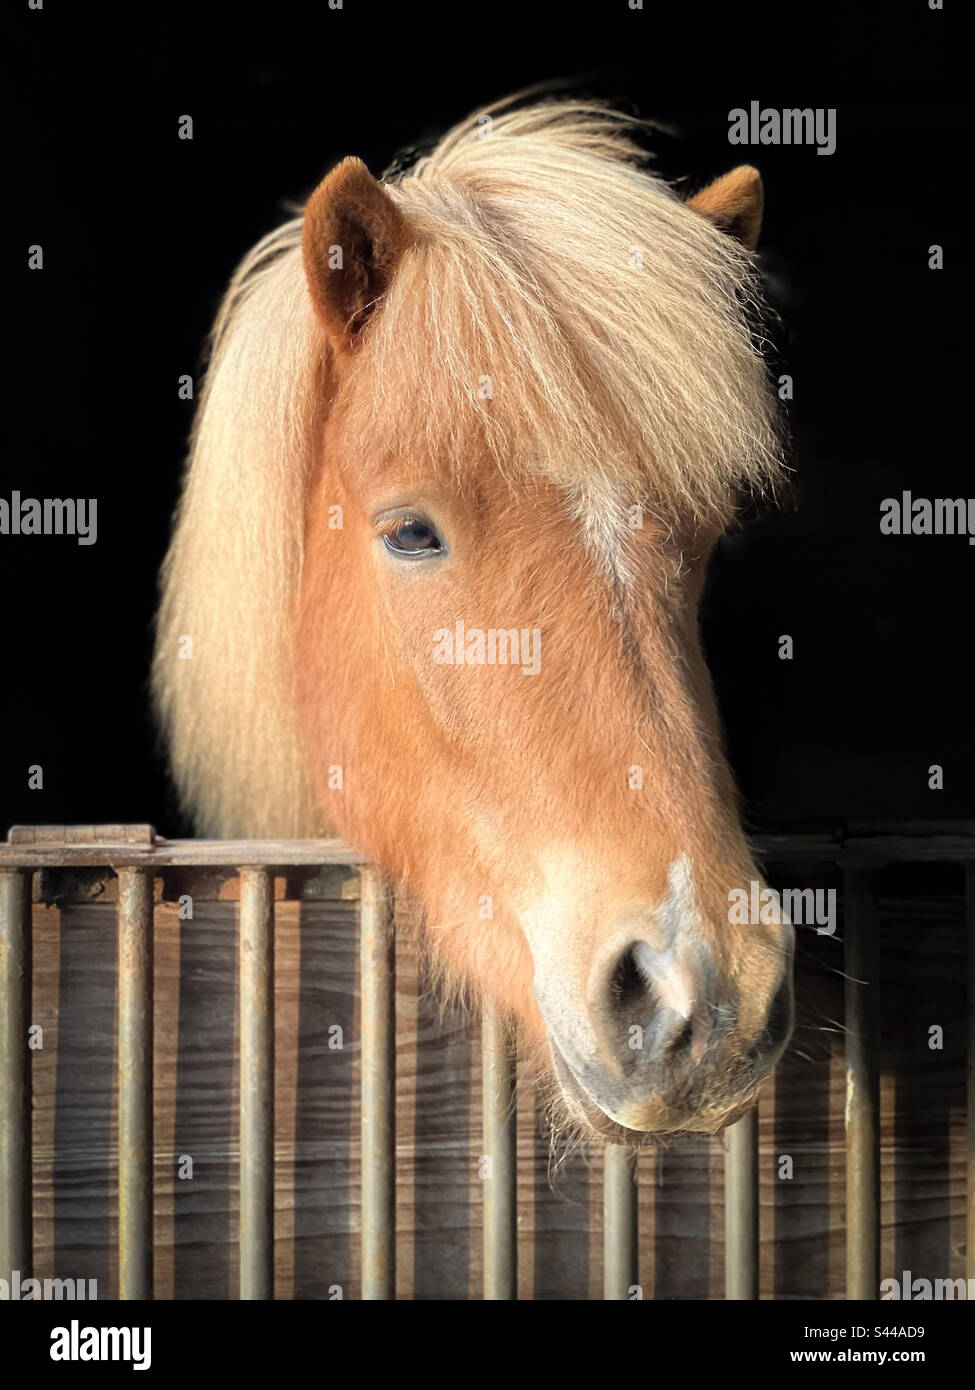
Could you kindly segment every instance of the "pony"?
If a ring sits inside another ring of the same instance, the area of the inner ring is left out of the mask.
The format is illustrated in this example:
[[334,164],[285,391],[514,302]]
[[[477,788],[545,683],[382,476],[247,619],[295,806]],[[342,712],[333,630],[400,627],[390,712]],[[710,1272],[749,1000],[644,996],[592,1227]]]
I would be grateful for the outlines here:
[[548,99],[505,103],[469,118],[412,163],[377,180],[356,157],[334,166],[297,216],[261,240],[238,267],[219,312],[173,536],[163,569],[153,669],[154,696],[182,802],[203,834],[228,838],[342,835],[421,905],[424,940],[447,991],[495,1012],[520,1034],[557,1096],[555,1125],[636,1144],[647,1136],[720,1131],[752,1103],[791,1035],[793,930],[785,919],[733,922],[729,896],[762,879],[747,845],[698,632],[697,610],[710,551],[749,497],[772,495],[784,469],[784,436],[762,349],[762,301],[754,257],[764,198],[757,170],[740,166],[685,200],[646,166],[638,122],[596,102]]

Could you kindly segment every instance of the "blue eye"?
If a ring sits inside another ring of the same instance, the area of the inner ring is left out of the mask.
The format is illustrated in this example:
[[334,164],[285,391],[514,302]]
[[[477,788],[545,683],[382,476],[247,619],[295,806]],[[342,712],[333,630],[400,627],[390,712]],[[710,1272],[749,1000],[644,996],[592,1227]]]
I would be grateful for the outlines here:
[[404,517],[395,521],[383,534],[383,540],[388,550],[398,555],[425,556],[443,551],[443,543],[433,526],[421,517]]

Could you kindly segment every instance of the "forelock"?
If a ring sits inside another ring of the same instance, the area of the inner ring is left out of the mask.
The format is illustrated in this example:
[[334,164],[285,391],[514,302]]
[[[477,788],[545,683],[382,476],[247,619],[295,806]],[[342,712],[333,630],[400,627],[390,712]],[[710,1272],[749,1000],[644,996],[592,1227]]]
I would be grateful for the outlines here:
[[664,182],[639,165],[641,155],[624,118],[598,106],[553,102],[497,115],[485,126],[475,115],[388,189],[410,221],[415,239],[366,335],[356,374],[351,428],[374,459],[410,454],[424,465],[461,475],[488,462],[509,477],[544,477],[561,486],[590,544],[606,565],[625,571],[631,507],[642,507],[667,532],[728,525],[742,490],[772,488],[781,470],[782,442],[778,413],[757,339],[761,299],[750,254],[681,202]]

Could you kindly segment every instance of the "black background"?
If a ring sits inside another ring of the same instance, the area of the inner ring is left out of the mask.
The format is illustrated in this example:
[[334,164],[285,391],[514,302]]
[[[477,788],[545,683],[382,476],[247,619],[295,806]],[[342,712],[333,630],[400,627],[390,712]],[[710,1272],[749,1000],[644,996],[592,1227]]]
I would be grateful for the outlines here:
[[[879,502],[906,489],[930,498],[970,493],[969,414],[970,143],[962,98],[967,79],[958,5],[933,13],[926,2],[771,6],[540,3],[347,0],[340,12],[313,5],[68,6],[47,0],[43,11],[15,14],[14,196],[6,212],[14,355],[0,495],[98,497],[98,544],[81,548],[69,537],[0,537],[0,579],[4,601],[0,823],[152,820],[164,834],[182,832],[148,716],[147,677],[158,567],[167,541],[193,407],[176,399],[179,374],[199,371],[205,335],[234,264],[343,155],[356,152],[379,174],[402,147],[435,135],[471,110],[526,84],[568,78],[570,91],[608,97],[667,125],[655,143],[660,172],[693,188],[745,159],[760,166],[768,198],[762,253],[784,366],[794,376],[795,503],[726,540],[716,556],[702,616],[708,650],[750,824],[769,827],[972,816],[975,788],[969,657],[974,550],[963,537],[880,536]],[[806,147],[729,147],[727,112],[754,99],[764,106],[836,106],[838,144],[831,158]],[[26,247],[44,245],[44,271],[26,270]],[[44,791],[27,790],[27,767],[44,766]],[[944,791],[927,790],[931,763],[945,766]],[[945,246],[945,270],[927,269],[930,244]],[[795,660],[777,659],[779,634],[794,636]],[[194,116],[193,142],[176,138],[180,115]]]

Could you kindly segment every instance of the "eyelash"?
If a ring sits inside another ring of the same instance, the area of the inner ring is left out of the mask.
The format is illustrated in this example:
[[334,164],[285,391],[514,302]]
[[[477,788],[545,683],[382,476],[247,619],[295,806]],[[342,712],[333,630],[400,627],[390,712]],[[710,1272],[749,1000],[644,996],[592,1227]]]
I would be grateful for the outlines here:
[[378,523],[378,527],[380,536],[392,536],[412,525],[419,523],[425,524],[419,515],[404,514],[387,518]]

